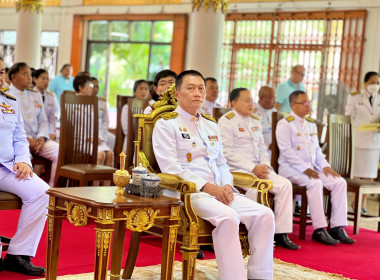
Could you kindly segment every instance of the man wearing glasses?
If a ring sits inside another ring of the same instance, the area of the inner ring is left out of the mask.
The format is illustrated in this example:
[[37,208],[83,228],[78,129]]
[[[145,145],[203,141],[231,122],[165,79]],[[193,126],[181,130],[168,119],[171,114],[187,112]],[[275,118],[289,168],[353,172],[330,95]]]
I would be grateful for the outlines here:
[[[289,95],[289,100],[292,111],[289,115],[278,122],[276,133],[277,142],[280,151],[279,164],[279,175],[286,177],[293,183],[303,186],[307,189],[307,194],[314,231],[312,237],[313,240],[327,245],[335,245],[339,243],[353,244],[355,240],[350,238],[346,233],[344,229],[347,225],[347,185],[345,180],[333,170],[325,159],[320,149],[317,132],[317,128],[313,119],[306,117],[309,114],[311,105],[308,95],[303,91],[295,91]],[[327,232],[325,228],[327,224],[323,207],[323,186],[331,192],[331,196],[332,210],[330,222],[331,231]]]
[[276,104],[275,106],[278,111],[283,114],[287,114],[291,112],[291,108],[289,102],[289,97],[292,92],[298,90],[305,91],[302,81],[305,75],[305,70],[304,66],[300,65],[295,65],[297,66],[292,67],[291,74],[290,78],[285,82],[281,83],[276,89]]

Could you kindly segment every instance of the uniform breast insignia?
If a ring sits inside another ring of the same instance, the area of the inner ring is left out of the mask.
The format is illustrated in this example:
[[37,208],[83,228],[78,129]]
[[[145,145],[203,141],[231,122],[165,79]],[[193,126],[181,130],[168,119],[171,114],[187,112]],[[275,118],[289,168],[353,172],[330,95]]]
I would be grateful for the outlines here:
[[5,87],[1,89],[0,92],[1,94],[5,96],[5,97],[16,101],[16,98],[11,95],[7,94],[6,92],[9,88],[10,87]]
[[190,135],[186,133],[182,133],[181,132],[182,138],[186,139],[190,139]]
[[310,122],[315,123],[315,119],[314,119],[310,117],[305,117],[306,120]]
[[239,127],[239,131],[241,132],[245,132],[245,128]]
[[249,116],[257,120],[260,120],[260,117],[256,115],[253,114]]
[[38,108],[36,109],[41,108],[44,106],[42,104],[37,101],[39,100],[34,100],[34,104],[35,108]]
[[351,92],[350,95],[352,96],[356,95],[360,93],[360,91],[354,91],[356,92]]
[[254,133],[254,131],[258,131],[259,130],[259,126],[254,126],[256,127],[252,127],[251,129]]
[[301,136],[302,134],[298,132],[297,135],[297,136]]
[[212,117],[206,114],[204,114],[202,113],[201,115],[208,120],[212,121],[216,123],[217,121]]
[[191,153],[187,153],[186,158],[187,156],[187,161],[190,162],[192,161],[192,154]]
[[169,112],[162,115],[163,120],[164,119],[167,120],[175,118],[179,115],[178,114],[177,112]]
[[216,135],[214,136],[210,135],[208,137],[210,142],[211,141],[218,141],[218,136]]
[[230,114],[225,115],[226,118],[230,120],[236,115],[232,112],[228,113]]
[[0,103],[1,110],[3,114],[15,114],[14,108],[13,110],[11,107],[11,105],[7,104],[4,102],[3,101],[1,105]]
[[292,122],[295,118],[295,117],[291,115],[285,118],[288,122]]

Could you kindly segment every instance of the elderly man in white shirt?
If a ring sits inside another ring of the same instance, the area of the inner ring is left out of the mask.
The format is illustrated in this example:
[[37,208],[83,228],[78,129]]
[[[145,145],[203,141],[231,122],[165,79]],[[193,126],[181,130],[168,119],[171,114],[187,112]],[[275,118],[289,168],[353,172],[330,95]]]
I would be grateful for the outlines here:
[[[267,179],[273,181],[274,188],[269,191],[274,194],[275,230],[275,238],[276,244],[288,249],[295,250],[301,248],[289,239],[288,234],[293,231],[292,187],[291,182],[285,178],[276,174],[271,167],[266,145],[265,146],[262,130],[262,125],[259,117],[252,114],[253,110],[253,100],[250,91],[245,88],[237,88],[232,91],[229,97],[233,110],[227,113],[219,119],[219,125],[221,133],[224,153],[228,165],[231,171],[250,173],[255,175],[261,179]],[[250,189],[246,189],[246,197],[255,201],[257,200],[257,194],[256,190]]]
[[[224,158],[219,129],[214,120],[207,115],[201,115],[197,112],[202,107],[205,96],[205,89],[203,76],[198,71],[190,70],[181,73],[176,80],[176,96],[178,100],[178,106],[174,114],[168,114],[168,116],[157,121],[153,133],[153,148],[157,161],[162,172],[178,175],[184,179],[195,183],[197,191],[191,198],[193,208],[197,215],[213,224],[215,228],[212,233],[215,252],[220,279],[242,280],[251,279],[273,279],[273,243],[274,223],[272,211],[266,207],[246,198],[233,188],[233,179]],[[242,255],[238,232],[240,222],[244,223],[248,231],[248,240],[252,254],[248,264],[248,278]],[[179,197],[179,193],[166,191],[163,195]]]

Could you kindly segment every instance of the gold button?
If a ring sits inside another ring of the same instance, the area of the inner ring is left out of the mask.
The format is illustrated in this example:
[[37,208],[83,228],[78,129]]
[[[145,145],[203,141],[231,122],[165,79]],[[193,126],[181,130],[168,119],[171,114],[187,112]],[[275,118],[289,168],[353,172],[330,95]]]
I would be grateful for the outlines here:
[[191,120],[192,121],[194,122],[196,119],[195,117],[192,117]]
[[206,155],[209,156],[209,153],[207,151]]
[[213,169],[213,166],[211,164],[210,168]]
[[299,146],[297,146],[296,149],[299,150],[302,148]]
[[27,119],[30,119],[30,116],[27,116]]
[[24,109],[28,109],[28,107],[26,106],[24,106]]

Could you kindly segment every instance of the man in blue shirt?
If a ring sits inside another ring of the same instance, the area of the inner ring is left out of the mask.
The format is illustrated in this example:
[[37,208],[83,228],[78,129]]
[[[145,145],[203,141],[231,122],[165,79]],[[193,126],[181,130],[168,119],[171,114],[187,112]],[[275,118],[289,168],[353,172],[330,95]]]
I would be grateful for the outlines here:
[[297,90],[306,91],[302,83],[305,73],[305,67],[301,65],[297,65],[292,68],[290,77],[287,81],[280,84],[276,89],[276,103],[275,108],[281,113],[286,115],[291,112],[291,109],[289,101],[289,97],[292,92]]

